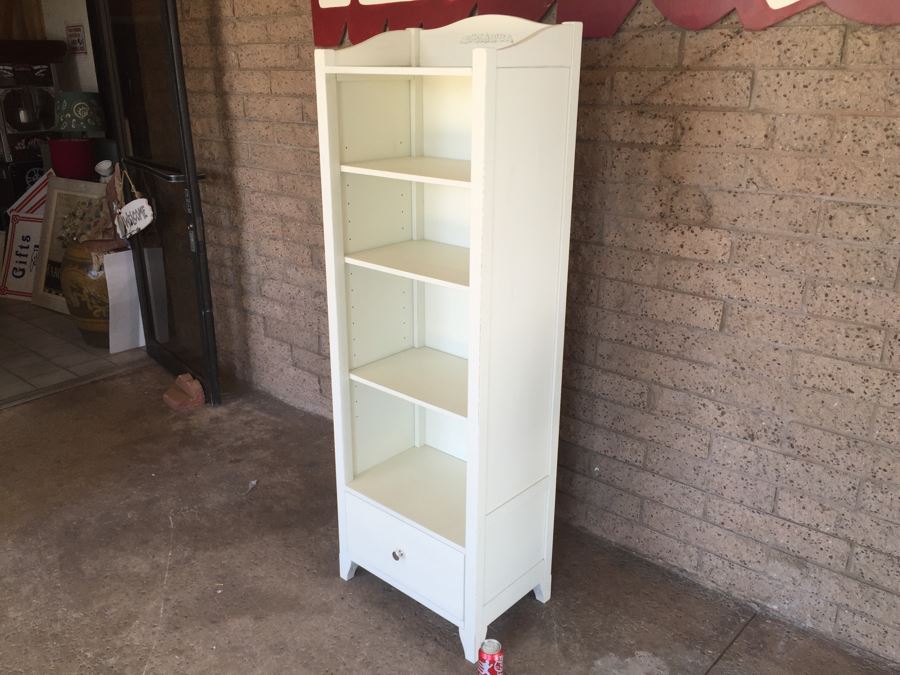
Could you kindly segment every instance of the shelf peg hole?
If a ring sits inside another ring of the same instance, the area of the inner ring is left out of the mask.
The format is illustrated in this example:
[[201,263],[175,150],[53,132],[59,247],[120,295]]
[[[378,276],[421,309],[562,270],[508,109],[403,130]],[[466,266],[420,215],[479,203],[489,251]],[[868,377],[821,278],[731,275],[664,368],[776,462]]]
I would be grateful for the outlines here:
[[404,556],[404,552],[400,549],[397,549],[392,552],[392,557],[395,561],[399,562]]

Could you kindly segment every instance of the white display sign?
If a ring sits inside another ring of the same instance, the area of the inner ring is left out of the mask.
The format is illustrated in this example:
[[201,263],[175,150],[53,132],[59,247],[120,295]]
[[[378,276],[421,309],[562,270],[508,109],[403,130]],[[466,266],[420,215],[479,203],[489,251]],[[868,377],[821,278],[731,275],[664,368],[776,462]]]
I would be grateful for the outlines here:
[[132,251],[128,251],[109,253],[104,256],[104,267],[107,281],[110,309],[110,330],[109,334],[110,354],[144,346],[145,342]]

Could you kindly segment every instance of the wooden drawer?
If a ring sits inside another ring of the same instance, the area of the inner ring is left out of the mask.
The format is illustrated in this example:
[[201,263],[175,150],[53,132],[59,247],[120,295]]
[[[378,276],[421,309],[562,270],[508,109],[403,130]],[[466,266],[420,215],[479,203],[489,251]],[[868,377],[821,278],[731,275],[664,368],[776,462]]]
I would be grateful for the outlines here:
[[351,560],[451,621],[460,622],[463,616],[464,572],[464,557],[463,553],[375,506],[351,494],[347,494],[347,537]]

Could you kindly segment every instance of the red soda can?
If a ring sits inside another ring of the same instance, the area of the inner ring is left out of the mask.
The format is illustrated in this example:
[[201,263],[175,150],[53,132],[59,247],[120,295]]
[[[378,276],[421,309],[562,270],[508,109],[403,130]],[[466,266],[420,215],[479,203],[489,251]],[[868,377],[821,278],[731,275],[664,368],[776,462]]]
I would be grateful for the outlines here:
[[497,640],[489,639],[483,642],[479,650],[477,668],[478,675],[502,675],[504,671],[503,659],[504,655],[501,643]]

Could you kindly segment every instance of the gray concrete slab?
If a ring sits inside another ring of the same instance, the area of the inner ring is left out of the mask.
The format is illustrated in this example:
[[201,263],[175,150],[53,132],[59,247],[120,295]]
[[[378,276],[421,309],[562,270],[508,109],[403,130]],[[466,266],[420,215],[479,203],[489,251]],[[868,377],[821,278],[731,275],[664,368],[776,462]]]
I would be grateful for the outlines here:
[[[171,376],[152,366],[0,411],[0,672],[15,673],[473,673],[473,667],[464,660],[454,627],[364,571],[348,583],[338,578],[334,485],[330,422],[287,407],[262,394],[249,394],[218,407],[178,415],[160,402]],[[890,672],[815,637],[753,618],[753,610],[571,528],[557,528],[553,598],[546,606],[528,596],[492,625],[488,634],[503,641],[510,673],[676,674],[681,673],[775,673],[839,672],[846,675]],[[809,670],[808,665],[839,663],[840,671]],[[250,480],[260,483],[246,494]]]
[[880,675],[887,672],[898,673],[900,669],[893,669],[881,662],[869,661],[859,655],[848,652],[839,645],[822,640],[808,632],[771,617],[757,616],[745,628],[727,651],[710,671],[709,675],[815,675],[852,673],[856,675]]

